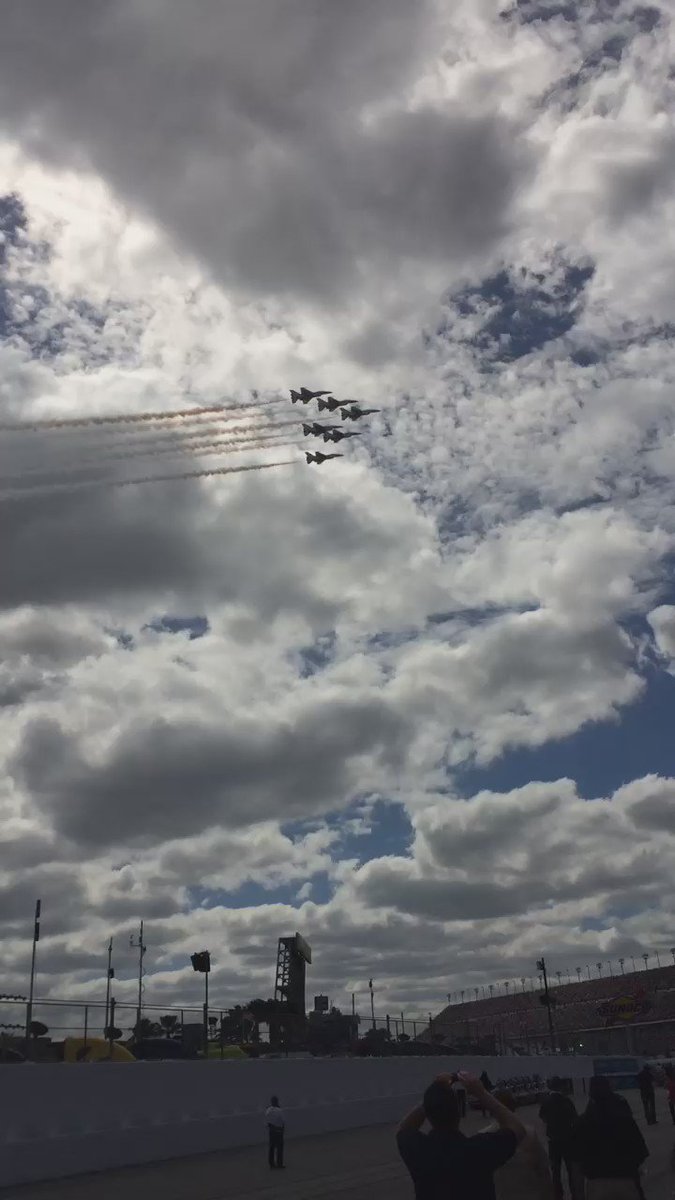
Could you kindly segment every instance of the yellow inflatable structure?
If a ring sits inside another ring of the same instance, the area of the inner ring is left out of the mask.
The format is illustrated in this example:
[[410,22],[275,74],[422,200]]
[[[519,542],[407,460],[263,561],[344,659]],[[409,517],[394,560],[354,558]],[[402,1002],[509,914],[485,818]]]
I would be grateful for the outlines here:
[[64,1041],[64,1062],[95,1062],[99,1061],[130,1062],[137,1061],[127,1048],[113,1042],[112,1049],[112,1056],[109,1042],[101,1038],[87,1038],[86,1044],[84,1038],[67,1037]]

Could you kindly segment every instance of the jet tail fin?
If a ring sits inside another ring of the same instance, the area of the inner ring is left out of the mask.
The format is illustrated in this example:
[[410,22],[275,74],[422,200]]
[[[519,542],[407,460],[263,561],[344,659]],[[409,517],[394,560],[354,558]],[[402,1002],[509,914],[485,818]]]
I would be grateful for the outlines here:
[[314,455],[308,452],[306,452],[306,460],[307,464],[317,461]]
[[298,402],[301,398],[300,394],[296,390],[291,390],[290,394],[291,396],[291,402],[294,404]]
[[303,423],[303,427],[302,425],[304,436],[309,436],[312,432],[312,427],[309,425]]
[[318,400],[318,410],[321,412],[326,410],[330,408],[330,406],[326,400],[320,397]]

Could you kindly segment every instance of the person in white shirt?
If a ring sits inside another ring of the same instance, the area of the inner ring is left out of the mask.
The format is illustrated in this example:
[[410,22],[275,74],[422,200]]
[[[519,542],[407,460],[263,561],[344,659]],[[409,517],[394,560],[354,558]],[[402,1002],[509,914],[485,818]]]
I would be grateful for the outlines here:
[[268,1157],[269,1167],[283,1169],[285,1119],[277,1096],[272,1096],[265,1114],[268,1130],[269,1140]]

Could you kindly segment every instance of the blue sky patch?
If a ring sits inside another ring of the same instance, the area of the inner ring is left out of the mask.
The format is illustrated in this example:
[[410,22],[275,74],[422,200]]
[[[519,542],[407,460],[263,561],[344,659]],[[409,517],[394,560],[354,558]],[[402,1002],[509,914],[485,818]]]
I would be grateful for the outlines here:
[[667,777],[675,775],[675,740],[672,733],[675,720],[675,678],[663,671],[656,670],[648,672],[645,692],[637,702],[622,710],[618,720],[589,724],[574,735],[538,748],[520,748],[509,751],[486,768],[470,767],[454,772],[455,782],[463,795],[469,796],[484,788],[501,792],[522,787],[533,781],[551,782],[561,778],[570,778],[576,781],[580,795],[589,798],[607,796],[623,785],[652,773]]
[[202,615],[192,616],[171,616],[165,615],[143,627],[157,632],[173,634],[188,633],[190,641],[204,637],[210,630],[208,618]]
[[[544,273],[531,274],[523,268],[519,271],[503,270],[483,281],[478,287],[465,289],[450,298],[461,316],[480,316],[487,309],[487,313],[478,332],[470,340],[470,345],[491,361],[505,363],[517,360],[538,350],[569,332],[576,322],[585,288],[594,275],[594,266],[566,264],[547,277]],[[437,331],[442,334],[452,328],[449,324]]]

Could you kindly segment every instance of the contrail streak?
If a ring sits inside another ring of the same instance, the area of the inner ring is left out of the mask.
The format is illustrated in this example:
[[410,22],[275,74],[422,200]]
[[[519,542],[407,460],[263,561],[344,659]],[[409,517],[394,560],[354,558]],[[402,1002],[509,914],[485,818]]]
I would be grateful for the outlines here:
[[80,483],[70,483],[58,484],[45,488],[26,489],[19,492],[10,493],[0,496],[0,502],[17,500],[62,492],[101,488],[122,488],[153,483],[212,477],[252,471],[260,471],[288,465],[297,465],[302,460],[296,459],[282,460],[273,463],[251,464],[235,467],[217,468],[155,476],[147,476],[124,480],[104,480],[84,481]]
[[114,426],[120,424],[132,424],[146,422],[153,422],[159,424],[174,420],[183,420],[219,413],[223,420],[235,420],[238,415],[248,411],[261,412],[268,406],[285,403],[280,399],[262,403],[239,405],[218,405],[179,410],[165,410],[109,416],[54,419],[41,419],[26,423],[0,424],[0,432],[11,433],[37,432],[41,430],[73,428],[95,426]]
[[[242,432],[233,438],[228,435],[234,430],[227,430],[227,436],[217,437],[207,437],[150,439],[147,445],[142,442],[132,442],[130,450],[122,449],[114,453],[84,456],[79,459],[84,465],[80,467],[58,460],[52,465],[30,466],[11,475],[4,475],[0,467],[0,487],[4,483],[17,483],[28,477],[80,474],[98,465],[104,466],[109,463],[136,458],[149,458],[164,454],[175,455],[205,452],[216,446],[231,447],[233,452],[254,448],[260,445],[301,444],[278,439],[287,439],[287,433],[282,426],[297,424],[292,421],[255,427],[239,427]],[[213,431],[218,432],[219,427],[215,426]],[[163,444],[167,439],[170,444]]]
[[[185,450],[190,452],[191,457],[236,454],[244,454],[248,450],[271,450],[285,446],[299,446],[303,443],[293,441],[288,439],[284,433],[280,437],[254,438],[232,442],[218,439],[213,442],[205,442],[187,446],[174,450],[172,446],[163,446],[152,455],[147,454],[131,455],[110,455],[99,463],[102,468],[117,458],[124,462],[130,457],[153,458],[157,455],[165,454],[179,456]],[[95,473],[96,462],[91,462],[90,466],[27,470],[23,474],[13,475],[0,475],[0,488],[8,486],[17,486],[28,480],[28,486],[43,487],[83,475]]]

